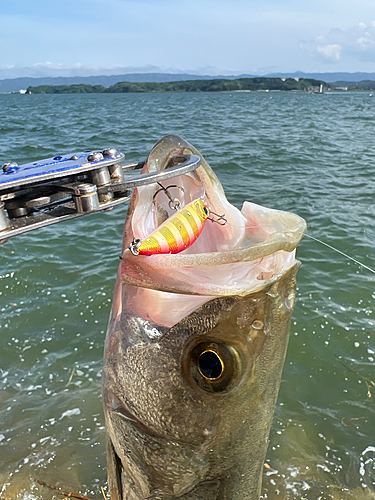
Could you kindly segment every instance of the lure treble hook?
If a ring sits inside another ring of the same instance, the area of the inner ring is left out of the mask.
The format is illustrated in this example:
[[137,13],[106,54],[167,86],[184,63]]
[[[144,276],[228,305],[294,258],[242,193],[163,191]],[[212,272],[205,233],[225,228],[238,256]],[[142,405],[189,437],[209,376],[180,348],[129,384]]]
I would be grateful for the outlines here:
[[164,187],[161,183],[157,182],[157,183],[160,187],[160,189],[156,191],[153,197],[153,201],[154,200],[157,194],[162,191],[166,194],[169,199],[170,200],[168,204],[170,209],[175,210],[177,211],[181,209],[181,203],[179,199],[177,198],[173,198],[168,190],[170,188],[174,187],[180,189],[184,194],[184,188],[180,186],[176,185],[170,185],[166,187]]
[[[142,240],[135,238],[131,243],[129,247],[129,249],[133,255],[139,255],[139,247],[141,246],[142,242]],[[123,258],[121,257],[120,257],[121,259]]]
[[217,219],[212,218],[208,218],[208,220],[210,220],[212,222],[218,223],[218,224],[223,226],[227,224],[228,222],[229,221],[225,218],[225,214],[220,215],[210,210],[210,215],[212,214],[218,217]]

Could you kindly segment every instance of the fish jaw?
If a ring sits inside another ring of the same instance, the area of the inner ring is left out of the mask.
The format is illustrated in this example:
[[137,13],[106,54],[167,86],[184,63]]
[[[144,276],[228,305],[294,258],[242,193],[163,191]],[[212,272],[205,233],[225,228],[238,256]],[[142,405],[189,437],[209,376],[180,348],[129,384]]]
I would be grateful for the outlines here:
[[[149,326],[125,309],[107,337],[103,380],[107,434],[109,442],[109,482],[112,498],[123,500],[160,499],[257,500],[260,494],[262,470],[268,443],[268,437],[279,387],[286,350],[295,293],[295,280],[298,263],[263,290],[243,297],[214,297],[169,329],[159,328],[159,336],[149,334]],[[208,344],[222,345],[233,353],[234,365],[223,379],[222,386],[213,390],[208,381],[197,378],[193,354],[199,346]],[[199,497],[199,491],[205,491],[205,496]]]

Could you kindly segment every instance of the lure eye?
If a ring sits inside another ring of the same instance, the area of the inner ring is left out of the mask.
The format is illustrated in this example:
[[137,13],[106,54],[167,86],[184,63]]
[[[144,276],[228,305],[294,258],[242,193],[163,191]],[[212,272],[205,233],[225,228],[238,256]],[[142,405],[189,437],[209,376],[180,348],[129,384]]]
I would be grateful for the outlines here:
[[209,214],[209,211],[207,207],[205,206],[203,206],[203,210],[206,216],[210,215]]
[[226,392],[233,386],[237,378],[239,370],[239,359],[234,350],[224,343],[212,342],[203,342],[198,344],[193,348],[188,356],[188,369],[193,380],[200,388],[208,392]]

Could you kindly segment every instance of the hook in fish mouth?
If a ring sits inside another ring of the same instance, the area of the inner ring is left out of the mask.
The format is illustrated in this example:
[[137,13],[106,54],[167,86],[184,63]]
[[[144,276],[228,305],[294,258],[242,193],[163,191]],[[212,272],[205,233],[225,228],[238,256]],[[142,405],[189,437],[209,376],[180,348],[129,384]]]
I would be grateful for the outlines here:
[[140,238],[135,238],[131,243],[129,247],[129,249],[133,255],[137,256],[138,254],[139,256],[139,250],[138,250],[142,243],[142,240],[138,239]]
[[204,199],[198,198],[185,205],[167,219],[152,232],[142,240],[138,238],[134,238],[129,247],[128,247],[133,255],[147,255],[149,256],[157,254],[175,254],[181,252],[189,247],[198,239],[209,216],[210,210]]
[[[207,220],[214,222],[222,226],[228,224],[224,214],[220,215],[212,211],[209,206],[203,198],[199,198],[194,200],[182,207],[180,201],[172,198],[168,191],[169,203],[169,207],[175,209],[176,213],[172,215],[161,224],[144,239],[134,238],[128,248],[134,256],[141,254],[146,255],[165,254],[169,253],[174,254],[181,252],[191,246],[199,237]],[[213,213],[217,218],[209,217]],[[156,194],[161,191],[159,189]],[[162,190],[166,189],[163,186]]]
[[210,216],[212,214],[218,217],[217,219],[211,218],[207,218],[212,222],[214,222],[224,226],[225,225],[229,222],[228,221],[225,217],[225,214],[220,215],[210,210],[209,212]]
[[169,201],[168,205],[170,209],[175,210],[177,211],[181,209],[181,203],[179,199],[177,198],[173,198],[169,191],[169,188],[176,188],[180,189],[183,193],[185,192],[184,188],[175,184],[165,187],[159,182],[156,183],[161,187],[155,193],[153,197],[153,201],[154,201],[158,193],[162,191],[166,194],[170,201]]

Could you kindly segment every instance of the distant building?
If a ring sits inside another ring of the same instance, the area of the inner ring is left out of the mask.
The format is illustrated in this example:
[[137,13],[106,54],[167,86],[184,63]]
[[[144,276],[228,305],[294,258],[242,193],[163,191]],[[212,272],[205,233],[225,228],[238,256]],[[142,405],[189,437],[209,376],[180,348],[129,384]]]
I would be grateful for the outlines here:
[[320,86],[311,86],[310,89],[311,92],[317,94],[323,94],[325,89],[324,90],[323,84],[318,85]]

